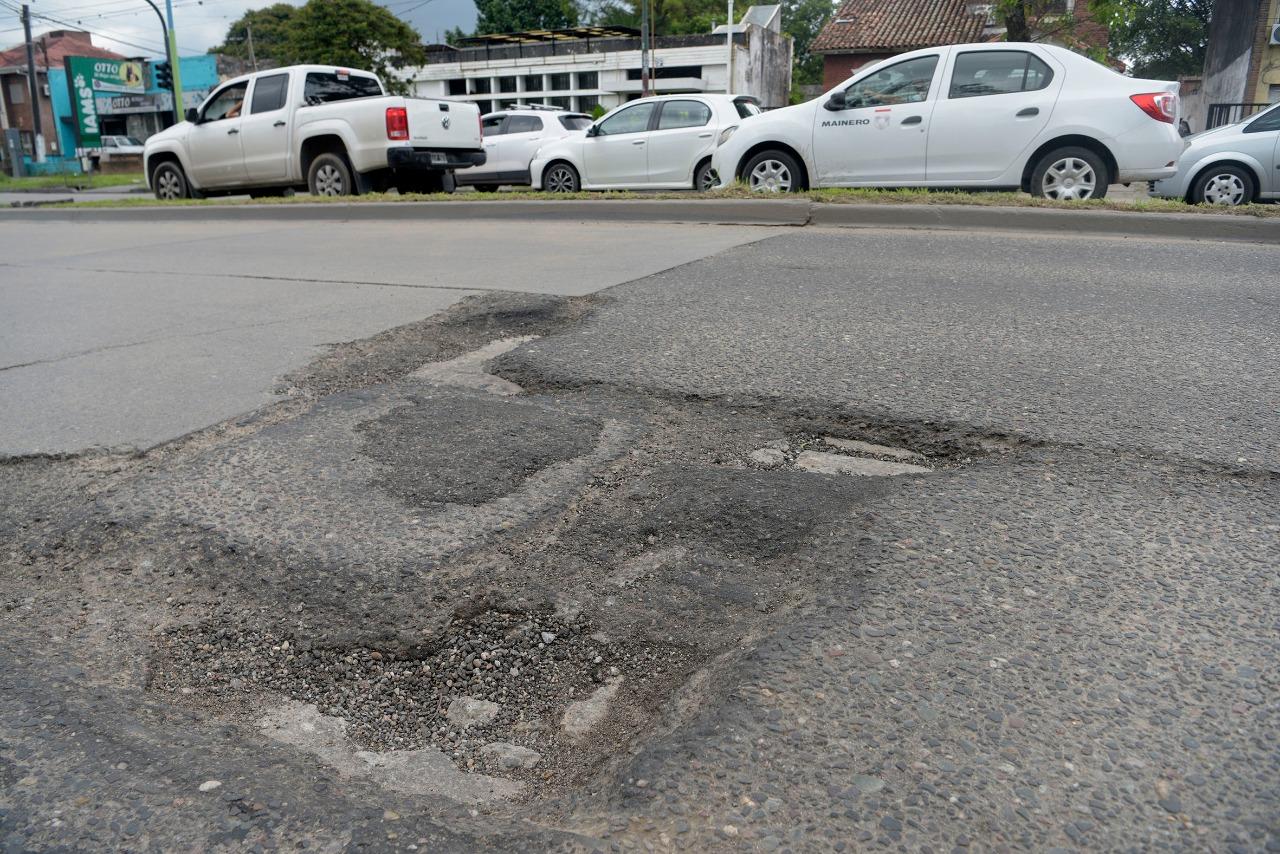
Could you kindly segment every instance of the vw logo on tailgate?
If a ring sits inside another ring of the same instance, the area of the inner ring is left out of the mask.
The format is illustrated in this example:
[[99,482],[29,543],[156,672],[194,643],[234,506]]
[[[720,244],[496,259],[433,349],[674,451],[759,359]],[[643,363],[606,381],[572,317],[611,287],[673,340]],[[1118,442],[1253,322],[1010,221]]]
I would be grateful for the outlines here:
[[441,117],[441,124],[443,129],[448,130],[450,126],[451,122],[450,117],[447,115]]

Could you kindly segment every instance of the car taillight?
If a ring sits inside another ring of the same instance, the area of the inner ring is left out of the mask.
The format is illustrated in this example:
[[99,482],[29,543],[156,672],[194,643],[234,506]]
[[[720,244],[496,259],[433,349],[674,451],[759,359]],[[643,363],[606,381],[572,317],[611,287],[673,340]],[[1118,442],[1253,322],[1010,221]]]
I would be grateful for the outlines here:
[[1149,93],[1131,95],[1131,100],[1150,117],[1156,120],[1172,124],[1176,119],[1178,100],[1177,95],[1167,92]]
[[386,109],[386,126],[387,138],[391,140],[409,140],[407,109],[403,107],[391,107]]

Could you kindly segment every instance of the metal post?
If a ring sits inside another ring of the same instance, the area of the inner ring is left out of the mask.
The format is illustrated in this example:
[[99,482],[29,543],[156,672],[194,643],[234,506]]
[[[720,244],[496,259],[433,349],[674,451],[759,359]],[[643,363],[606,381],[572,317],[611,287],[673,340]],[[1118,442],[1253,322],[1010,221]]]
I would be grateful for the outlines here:
[[172,78],[171,94],[173,98],[173,112],[174,124],[180,123],[183,119],[183,112],[179,97],[179,88],[177,70],[176,45],[170,42],[169,33],[164,17],[153,0],[145,0],[157,15],[162,27],[162,36],[166,49],[166,58],[169,64]]
[[246,24],[248,50],[251,63],[255,72],[258,72],[258,67],[253,43],[252,28],[251,24]]
[[168,35],[167,44],[170,60],[173,84],[173,91],[175,116],[182,116],[184,111],[176,35],[173,11],[172,0],[165,0],[168,23]]
[[650,94],[649,85],[649,0],[640,0],[641,4],[641,75],[642,89],[641,96],[646,97]]
[[32,42],[29,5],[24,4],[22,8],[22,19],[24,30],[27,65],[27,74],[29,87],[35,139],[34,148],[35,162],[41,162],[45,161],[44,139],[42,129],[42,122],[38,74],[34,57],[34,47]]
[[728,0],[728,20],[727,33],[726,94],[733,94],[733,89],[734,43],[734,4],[733,0]]

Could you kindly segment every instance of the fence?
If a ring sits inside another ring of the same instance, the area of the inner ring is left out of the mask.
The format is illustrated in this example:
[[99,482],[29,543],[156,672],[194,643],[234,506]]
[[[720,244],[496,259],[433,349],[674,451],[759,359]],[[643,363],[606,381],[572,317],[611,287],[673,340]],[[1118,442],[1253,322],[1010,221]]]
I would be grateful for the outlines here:
[[1209,105],[1208,116],[1205,130],[1238,122],[1255,114],[1272,105],[1267,103],[1218,103]]

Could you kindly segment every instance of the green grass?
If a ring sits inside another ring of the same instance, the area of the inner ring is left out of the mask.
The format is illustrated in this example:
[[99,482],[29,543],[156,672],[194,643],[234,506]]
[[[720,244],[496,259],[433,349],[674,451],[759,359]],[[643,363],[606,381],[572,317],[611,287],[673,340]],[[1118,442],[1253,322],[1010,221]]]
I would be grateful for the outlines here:
[[1119,200],[1106,199],[1077,202],[1059,202],[1014,192],[935,191],[922,189],[825,189],[787,195],[756,194],[739,185],[724,190],[706,193],[686,192],[640,192],[622,191],[551,194],[533,191],[486,193],[465,192],[453,194],[372,194],[356,197],[321,197],[299,196],[257,199],[212,199],[160,202],[148,196],[124,200],[101,200],[71,203],[77,207],[192,206],[403,203],[408,202],[495,202],[593,200],[682,200],[686,201],[739,199],[763,202],[808,200],[828,204],[906,204],[1023,207],[1151,213],[1187,213],[1280,218],[1280,205],[1251,204],[1232,208],[1202,205],[1189,205],[1177,200],[1159,199]]
[[76,175],[64,174],[46,175],[15,178],[0,174],[0,192],[19,190],[73,189],[105,188],[141,183],[145,180],[141,173],[127,173],[123,174],[104,174]]

